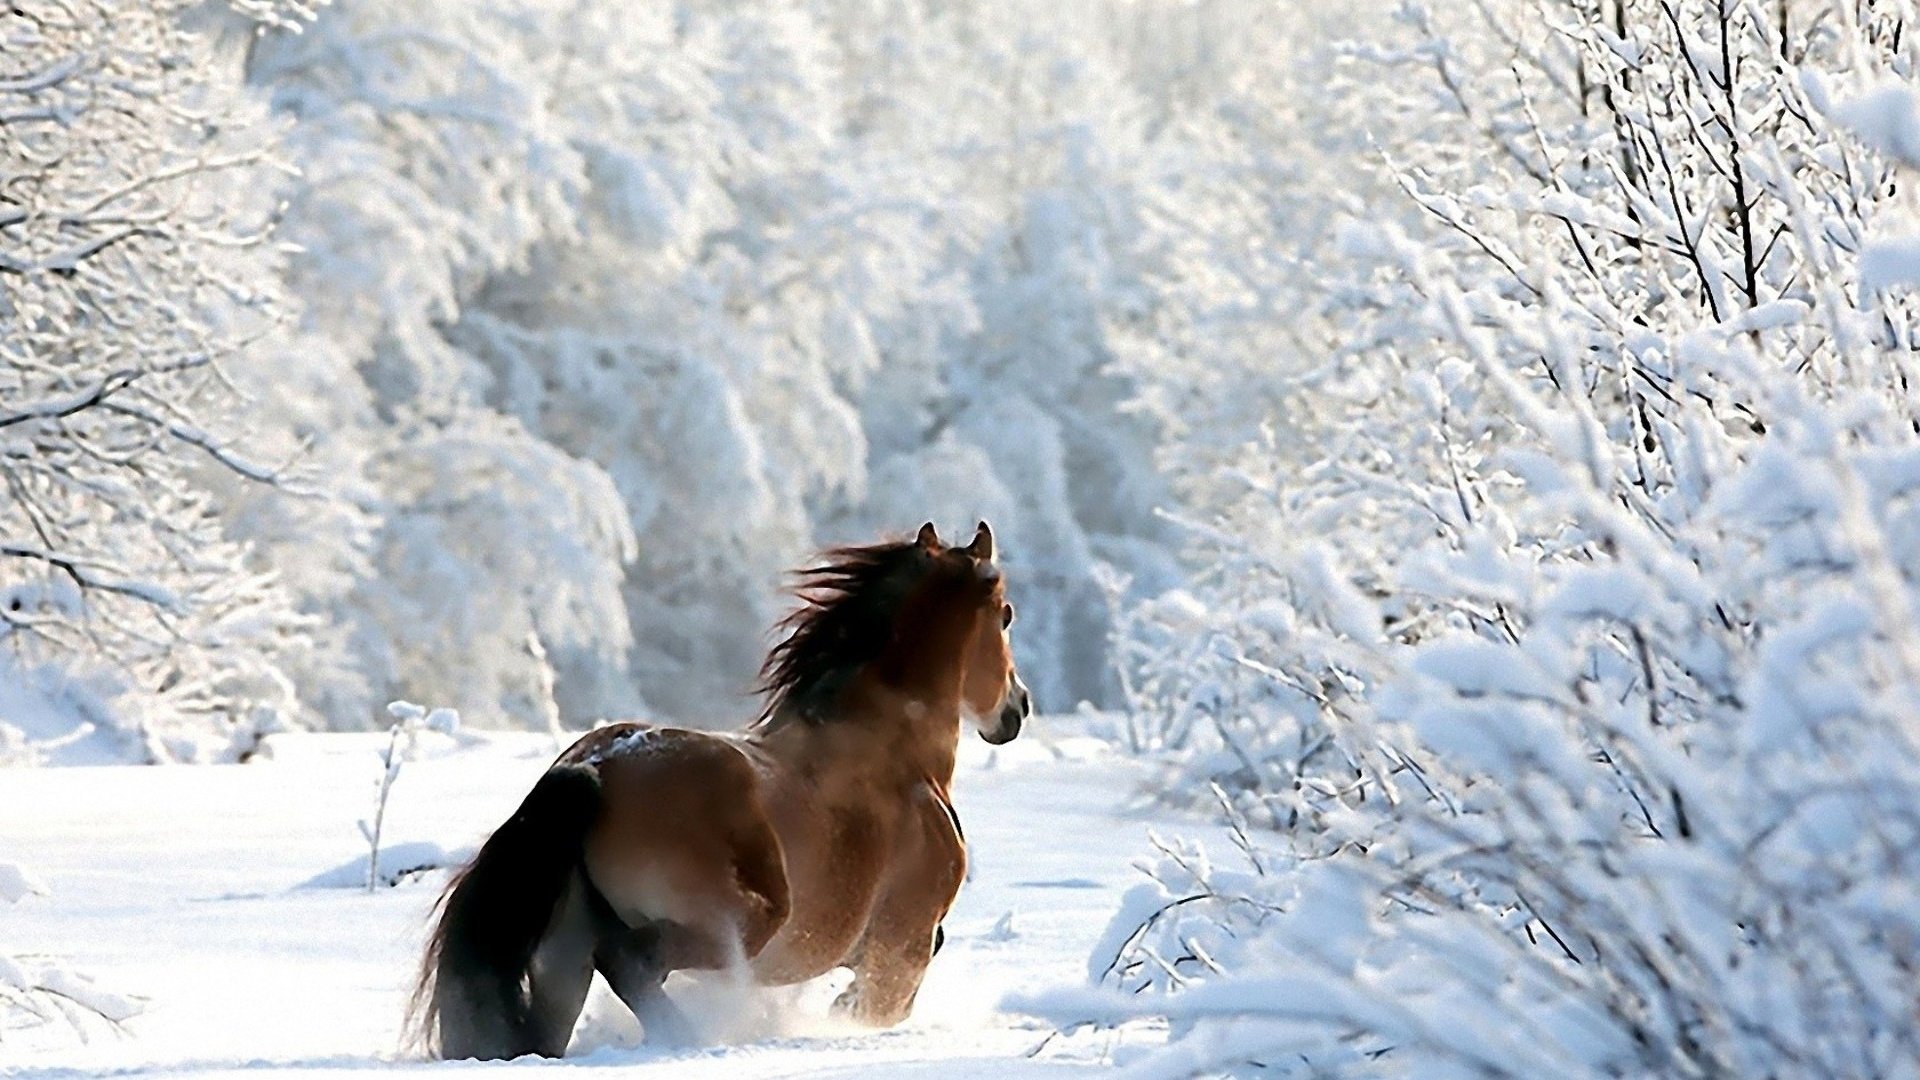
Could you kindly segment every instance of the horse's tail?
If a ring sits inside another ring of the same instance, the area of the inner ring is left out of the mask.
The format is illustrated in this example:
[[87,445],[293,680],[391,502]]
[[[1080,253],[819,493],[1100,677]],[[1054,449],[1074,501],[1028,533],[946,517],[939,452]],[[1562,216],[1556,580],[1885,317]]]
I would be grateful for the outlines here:
[[423,1048],[445,1058],[507,1058],[535,1050],[526,979],[530,964],[558,904],[582,858],[585,835],[603,805],[598,772],[587,766],[559,765],[544,773],[512,816],[488,838],[474,858],[454,876],[439,901],[437,921],[427,947],[409,1009],[411,1032]]

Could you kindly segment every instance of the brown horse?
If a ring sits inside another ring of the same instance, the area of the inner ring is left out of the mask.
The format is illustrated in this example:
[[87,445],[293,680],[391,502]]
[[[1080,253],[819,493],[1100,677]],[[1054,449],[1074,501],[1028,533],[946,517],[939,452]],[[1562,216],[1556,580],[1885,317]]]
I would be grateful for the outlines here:
[[562,754],[447,888],[413,999],[421,1032],[444,1058],[563,1055],[596,969],[641,1021],[649,1041],[684,1043],[691,1033],[661,986],[668,973],[683,969],[741,969],[763,984],[792,984],[847,965],[855,975],[835,1009],[869,1025],[892,1025],[907,1016],[965,873],[967,852],[949,794],[962,722],[996,745],[1016,737],[1031,701],[1013,666],[1007,633],[1013,617],[985,522],[967,547],[946,547],[929,522],[914,540],[832,550],[801,578],[800,605],[762,669],[763,713],[747,730],[726,735],[622,722],[589,732]]

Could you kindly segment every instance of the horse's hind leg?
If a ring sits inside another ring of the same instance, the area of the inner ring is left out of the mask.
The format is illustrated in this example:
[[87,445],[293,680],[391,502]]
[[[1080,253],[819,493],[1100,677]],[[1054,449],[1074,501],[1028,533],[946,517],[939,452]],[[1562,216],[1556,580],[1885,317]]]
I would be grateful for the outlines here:
[[598,928],[587,882],[577,869],[572,875],[545,934],[535,952],[528,971],[529,999],[528,1022],[537,1053],[550,1057],[563,1057],[591,985]]
[[609,910],[600,917],[600,934],[592,961],[611,988],[642,1024],[646,1040],[670,1046],[689,1046],[698,1042],[692,1026],[662,986],[668,971],[664,962],[662,925],[653,922],[631,929]]

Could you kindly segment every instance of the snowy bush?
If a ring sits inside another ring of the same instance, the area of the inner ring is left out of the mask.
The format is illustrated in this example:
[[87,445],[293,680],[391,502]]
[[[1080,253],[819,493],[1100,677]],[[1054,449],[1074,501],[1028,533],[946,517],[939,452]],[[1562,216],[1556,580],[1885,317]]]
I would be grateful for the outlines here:
[[404,766],[415,754],[420,734],[430,732],[451,735],[459,729],[459,715],[452,710],[444,708],[429,710],[409,702],[395,701],[388,704],[388,712],[393,721],[389,729],[388,740],[381,754],[382,773],[376,783],[375,808],[370,820],[362,819],[358,826],[369,847],[364,878],[366,890],[373,893],[383,881],[380,866],[383,833],[387,807],[394,786]]
[[1447,13],[1404,4],[1397,29],[1348,50],[1391,181],[1406,197],[1340,229],[1304,287],[1341,347],[1334,364],[1224,365],[1246,394],[1292,392],[1306,425],[1204,453],[1233,467],[1193,530],[1207,573],[1132,618],[1129,678],[1144,738],[1180,751],[1169,788],[1220,786],[1248,841],[1241,870],[1169,843],[1094,959],[1099,987],[1026,1003],[1063,1023],[1168,1019],[1171,1044],[1138,1064],[1139,1075],[1266,1071],[1322,1075],[1918,1075],[1920,760],[1912,705],[1920,696],[1920,398],[1911,387],[1915,298],[1901,244],[1915,223],[1896,163],[1910,127],[1877,87],[1914,78],[1910,7],[1511,3]]

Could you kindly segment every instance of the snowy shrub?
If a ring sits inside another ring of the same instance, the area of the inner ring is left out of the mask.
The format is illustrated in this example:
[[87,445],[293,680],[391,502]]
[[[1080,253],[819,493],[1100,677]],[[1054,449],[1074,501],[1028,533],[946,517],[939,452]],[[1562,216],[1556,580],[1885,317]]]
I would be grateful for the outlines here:
[[358,826],[369,847],[364,876],[366,890],[373,893],[383,881],[380,866],[382,838],[388,801],[402,769],[416,751],[419,735],[425,731],[451,735],[459,728],[459,715],[452,710],[444,708],[429,710],[409,702],[395,701],[388,704],[388,712],[393,721],[389,729],[388,740],[381,754],[382,772],[376,783],[375,808],[370,820],[362,819]]
[[1217,781],[1247,842],[1234,870],[1168,843],[1093,961],[1098,987],[1024,1003],[1064,1023],[1166,1019],[1170,1044],[1137,1063],[1138,1075],[1257,1072],[1421,1076],[1920,1075],[1919,755],[1912,708],[1920,693],[1920,404],[1911,385],[1915,299],[1901,245],[1915,224],[1896,163],[1908,126],[1874,88],[1913,79],[1912,7],[1623,3],[1510,3],[1446,13],[1404,4],[1397,30],[1349,50],[1392,181],[1408,200],[1349,223],[1322,249],[1308,289],[1341,347],[1332,365],[1227,366],[1222,377],[1295,393],[1307,425],[1206,454],[1233,467],[1193,531],[1208,572],[1134,616],[1127,644],[1139,729],[1179,754],[1169,786],[1193,792]]
[[631,638],[618,588],[637,547],[617,494],[604,472],[522,432],[513,420],[478,411],[445,427],[426,426],[374,463],[372,474],[389,495],[373,558],[376,575],[350,595],[359,620],[379,628],[385,683],[410,687],[447,701],[473,700],[492,724],[538,730],[550,727],[556,692],[572,693],[571,714],[633,703],[632,692],[611,678]]

